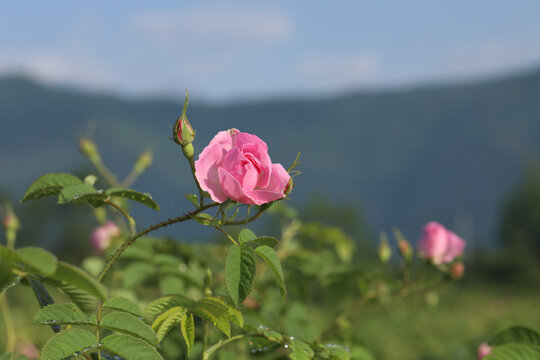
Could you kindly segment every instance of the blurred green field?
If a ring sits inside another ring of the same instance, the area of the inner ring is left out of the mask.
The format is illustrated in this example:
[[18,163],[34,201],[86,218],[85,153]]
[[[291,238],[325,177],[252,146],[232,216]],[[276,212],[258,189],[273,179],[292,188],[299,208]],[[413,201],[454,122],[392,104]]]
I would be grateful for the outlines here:
[[[475,359],[476,348],[478,344],[489,339],[489,336],[512,325],[520,324],[536,329],[540,327],[540,312],[538,308],[538,291],[518,291],[514,288],[487,286],[480,284],[452,283],[438,291],[439,305],[428,305],[425,294],[403,299],[395,299],[389,304],[372,303],[364,305],[350,320],[354,320],[350,336],[364,343],[373,351],[376,359],[385,360],[444,360]],[[37,312],[38,306],[29,288],[19,286],[8,291],[8,298],[13,312],[18,338],[25,341],[34,341],[37,346],[43,345],[52,334],[52,330],[36,325],[31,325],[31,317]],[[320,308],[310,308],[308,312],[313,312],[314,319],[324,317],[328,309]],[[0,338],[5,339],[4,328],[0,327]],[[4,344],[0,344],[0,350],[4,350]],[[430,294],[432,303],[434,298]]]

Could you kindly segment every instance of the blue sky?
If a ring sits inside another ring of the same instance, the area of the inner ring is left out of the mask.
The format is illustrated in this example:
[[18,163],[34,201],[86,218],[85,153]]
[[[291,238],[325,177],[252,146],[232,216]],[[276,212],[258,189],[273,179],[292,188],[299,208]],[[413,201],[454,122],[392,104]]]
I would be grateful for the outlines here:
[[451,81],[483,77],[540,65],[540,1],[435,1],[320,1],[316,0],[234,1],[52,1],[42,2],[21,0],[1,3],[0,8],[0,74],[16,72],[28,73],[46,82],[117,92],[132,96],[162,95],[180,96],[187,87],[196,98],[219,101],[235,99],[293,95],[318,95],[358,89],[384,88],[444,80]]

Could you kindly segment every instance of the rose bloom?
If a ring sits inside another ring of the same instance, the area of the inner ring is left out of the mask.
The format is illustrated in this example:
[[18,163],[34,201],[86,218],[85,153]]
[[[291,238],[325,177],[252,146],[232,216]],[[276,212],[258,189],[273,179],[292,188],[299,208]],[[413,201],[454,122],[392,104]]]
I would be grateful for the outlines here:
[[435,264],[439,264],[452,262],[456,257],[462,254],[465,246],[465,241],[457,235],[437,222],[433,221],[426,224],[423,229],[423,233],[418,245],[419,251],[421,255],[430,260]]
[[99,254],[106,250],[111,244],[112,238],[120,234],[120,230],[116,224],[111,221],[107,221],[105,224],[98,227],[92,232],[91,239],[92,247],[95,253]]
[[485,341],[484,343],[480,344],[477,350],[477,359],[480,360],[482,359],[491,353],[492,349]]
[[210,194],[213,201],[221,203],[229,199],[249,205],[260,205],[284,198],[286,189],[289,183],[290,176],[280,163],[273,164],[268,154],[268,148],[266,143],[256,136],[248,133],[243,133],[236,129],[219,132],[202,152],[195,163],[196,177],[202,189]]

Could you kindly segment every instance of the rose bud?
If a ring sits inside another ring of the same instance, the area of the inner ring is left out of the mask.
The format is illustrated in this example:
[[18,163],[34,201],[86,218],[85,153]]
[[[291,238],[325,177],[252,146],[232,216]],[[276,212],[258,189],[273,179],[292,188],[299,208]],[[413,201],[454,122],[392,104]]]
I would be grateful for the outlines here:
[[477,359],[480,360],[482,359],[491,353],[492,349],[486,342],[484,342],[480,344],[477,350]]
[[11,231],[16,231],[19,229],[20,225],[18,219],[14,213],[9,213],[7,214],[6,214],[3,220],[3,225],[6,230]]
[[94,252],[98,254],[102,254],[107,248],[109,248],[112,242],[112,238],[120,235],[120,230],[116,224],[111,221],[107,221],[105,224],[98,227],[93,231],[91,237],[91,241]]
[[248,133],[243,133],[236,129],[219,132],[202,152],[195,163],[195,175],[202,189],[208,192],[213,201],[221,203],[229,199],[249,205],[263,205],[283,198],[291,177],[281,164],[272,162],[268,153],[268,148],[266,143],[256,136]]
[[[188,147],[183,151],[187,157],[193,156],[193,147],[189,146],[192,142],[194,140],[195,132],[193,129],[186,116],[186,114],[188,103],[188,91],[186,90],[185,102],[183,107],[181,116],[177,120],[173,128],[173,140],[178,144],[184,147]],[[186,154],[187,150],[188,154]]]
[[463,275],[465,270],[465,266],[462,262],[458,262],[454,264],[453,264],[451,268],[450,274],[453,279],[460,279]]
[[392,254],[392,250],[389,245],[387,237],[385,233],[381,233],[380,236],[380,244],[378,249],[378,253],[379,259],[382,263],[387,263],[390,258]]
[[465,246],[465,241],[457,235],[437,222],[433,221],[426,224],[423,229],[423,234],[419,241],[418,246],[420,254],[434,264],[439,265],[439,264],[452,262],[455,258],[462,254]]
[[410,261],[412,260],[413,252],[412,248],[408,241],[401,237],[399,238],[398,239],[397,246],[399,251],[401,255],[406,261]]

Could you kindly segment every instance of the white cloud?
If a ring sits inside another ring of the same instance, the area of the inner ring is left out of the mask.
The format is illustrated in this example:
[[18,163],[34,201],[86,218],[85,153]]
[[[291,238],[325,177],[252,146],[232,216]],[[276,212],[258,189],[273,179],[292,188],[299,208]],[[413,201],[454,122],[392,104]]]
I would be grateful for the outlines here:
[[76,55],[65,55],[60,52],[50,51],[40,51],[9,53],[4,53],[0,54],[0,73],[20,73],[27,74],[40,80],[51,83],[62,84],[74,84],[81,85],[85,87],[100,89],[110,86],[110,79],[103,67],[96,62],[90,60],[88,56]]
[[326,88],[349,87],[363,84],[370,81],[377,70],[378,66],[378,61],[374,56],[366,54],[354,54],[356,55],[336,56],[309,56],[301,59],[297,65],[297,69],[301,77],[309,83]]
[[132,26],[158,42],[189,42],[190,44],[202,42],[207,45],[217,45],[228,46],[242,44],[255,44],[261,42],[265,43],[284,40],[290,36],[293,30],[292,22],[287,14],[277,11],[267,11],[252,9],[235,9],[228,7],[199,7],[180,12],[157,12],[140,14],[134,17]]

